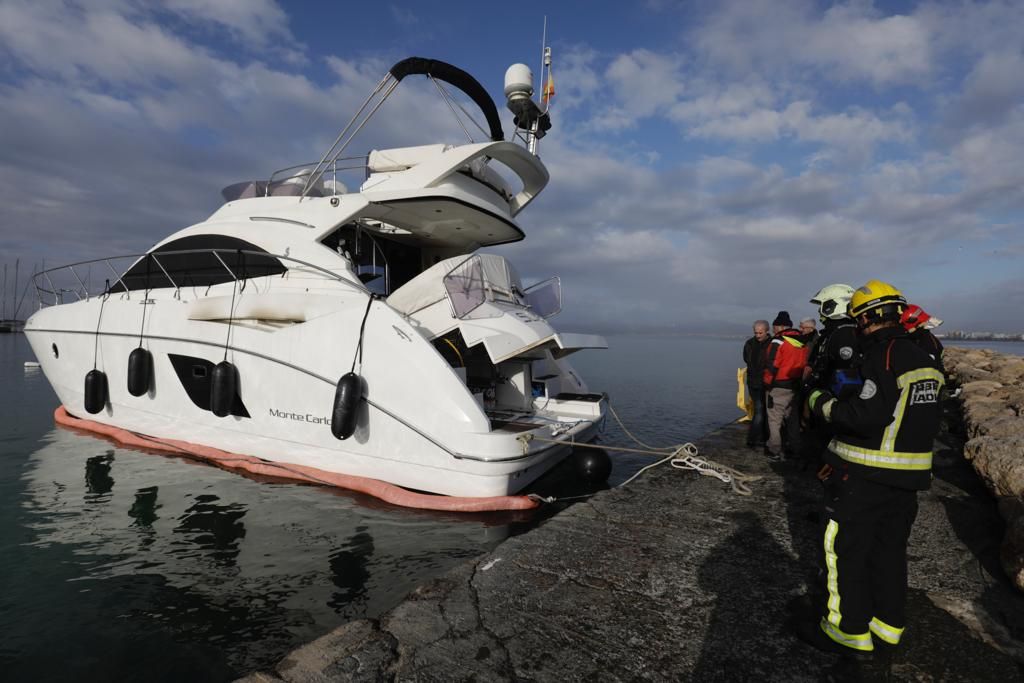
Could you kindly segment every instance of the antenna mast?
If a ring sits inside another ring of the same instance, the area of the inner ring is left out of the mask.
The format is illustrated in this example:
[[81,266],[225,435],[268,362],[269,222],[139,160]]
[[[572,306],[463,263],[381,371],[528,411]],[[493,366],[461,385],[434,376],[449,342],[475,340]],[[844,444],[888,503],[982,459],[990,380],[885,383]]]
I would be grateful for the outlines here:
[[[540,83],[541,103],[544,108],[543,111],[547,112],[547,103],[544,98],[547,84],[546,73],[546,69],[550,70],[551,54],[550,48],[546,44],[547,15],[545,15],[543,20],[542,39],[542,51],[540,75]],[[530,129],[528,148],[531,154],[537,155],[539,138],[543,136],[543,132],[538,136],[538,132],[540,121],[538,116],[533,122]]]
[[542,50],[540,75],[541,93],[543,94],[545,83],[546,85],[545,74],[545,67],[550,65],[550,51],[546,43],[546,38],[547,16],[545,15],[543,20],[542,39]]
[[[536,157],[539,139],[545,136],[551,125],[550,118],[546,110],[541,108],[533,99],[535,92],[533,85],[533,74],[526,64],[514,64],[506,71],[504,92],[507,99],[507,107],[514,115],[514,122],[517,130],[524,130],[527,150]],[[551,54],[550,48],[546,47],[546,28],[547,18],[545,15],[542,40],[541,87],[542,99],[546,82],[544,78],[545,66],[550,72]]]

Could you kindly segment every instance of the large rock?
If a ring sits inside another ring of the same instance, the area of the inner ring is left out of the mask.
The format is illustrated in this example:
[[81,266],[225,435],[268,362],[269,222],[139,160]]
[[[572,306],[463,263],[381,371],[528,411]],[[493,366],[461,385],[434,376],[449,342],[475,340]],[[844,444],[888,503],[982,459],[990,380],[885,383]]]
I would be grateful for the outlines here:
[[1020,384],[1004,390],[1005,395],[1008,407],[1012,409],[1018,416],[1024,416],[1024,388]]
[[946,367],[952,378],[960,382],[966,434],[969,438],[963,453],[998,499],[1000,512],[1006,521],[1006,532],[1000,553],[1002,568],[1018,588],[1024,592],[1024,358],[1003,355],[987,350],[953,348],[948,348],[944,358]]
[[1000,550],[1000,562],[1007,575],[1018,589],[1024,590],[1024,508],[1024,502],[1019,498],[1015,498],[1008,504],[1001,504],[1000,509],[1004,516],[1008,514],[1011,518],[1007,520],[1006,534]]
[[981,367],[970,365],[961,365],[956,369],[956,373],[962,383],[968,383],[978,381],[995,381],[997,376],[993,373]]
[[1024,381],[1024,358],[1014,357],[1001,359],[991,365],[991,371],[997,380],[1005,384],[1014,384],[1020,386]]
[[1003,384],[997,381],[985,380],[978,380],[962,383],[962,390],[964,397],[983,396],[990,396],[994,391],[1003,387]]
[[997,436],[989,435],[977,437],[968,441],[965,446],[965,456],[969,459],[996,496],[1022,497],[1024,493],[1024,433],[1012,436]]

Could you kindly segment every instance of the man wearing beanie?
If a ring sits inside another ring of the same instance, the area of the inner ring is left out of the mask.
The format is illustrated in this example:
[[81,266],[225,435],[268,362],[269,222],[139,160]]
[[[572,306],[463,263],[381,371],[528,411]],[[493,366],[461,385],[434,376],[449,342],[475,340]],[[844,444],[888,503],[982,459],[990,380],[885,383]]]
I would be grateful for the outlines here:
[[766,454],[770,460],[782,460],[782,427],[786,425],[789,449],[793,452],[798,452],[799,432],[799,419],[795,410],[800,387],[800,381],[806,361],[808,348],[802,340],[800,332],[792,328],[792,321],[787,311],[781,311],[772,323],[774,335],[768,348],[763,379],[766,395],[769,438],[766,448]]

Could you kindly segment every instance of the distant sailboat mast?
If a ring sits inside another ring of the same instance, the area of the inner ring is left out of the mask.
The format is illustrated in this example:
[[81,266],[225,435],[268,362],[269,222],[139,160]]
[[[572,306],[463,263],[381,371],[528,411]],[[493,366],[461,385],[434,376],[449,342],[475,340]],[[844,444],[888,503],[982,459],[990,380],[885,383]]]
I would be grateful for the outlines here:
[[12,295],[12,318],[17,318],[17,309],[15,308],[19,279],[19,274],[20,258],[16,260],[15,268],[14,285]]

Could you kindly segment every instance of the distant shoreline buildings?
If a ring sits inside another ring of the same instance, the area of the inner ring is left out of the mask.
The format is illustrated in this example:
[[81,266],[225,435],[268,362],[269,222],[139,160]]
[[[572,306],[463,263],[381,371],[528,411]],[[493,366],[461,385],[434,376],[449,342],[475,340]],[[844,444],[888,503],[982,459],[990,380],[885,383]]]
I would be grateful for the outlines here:
[[997,333],[981,331],[982,332],[974,332],[958,330],[954,330],[946,334],[937,334],[936,336],[946,340],[987,341],[1024,341],[1024,333]]

